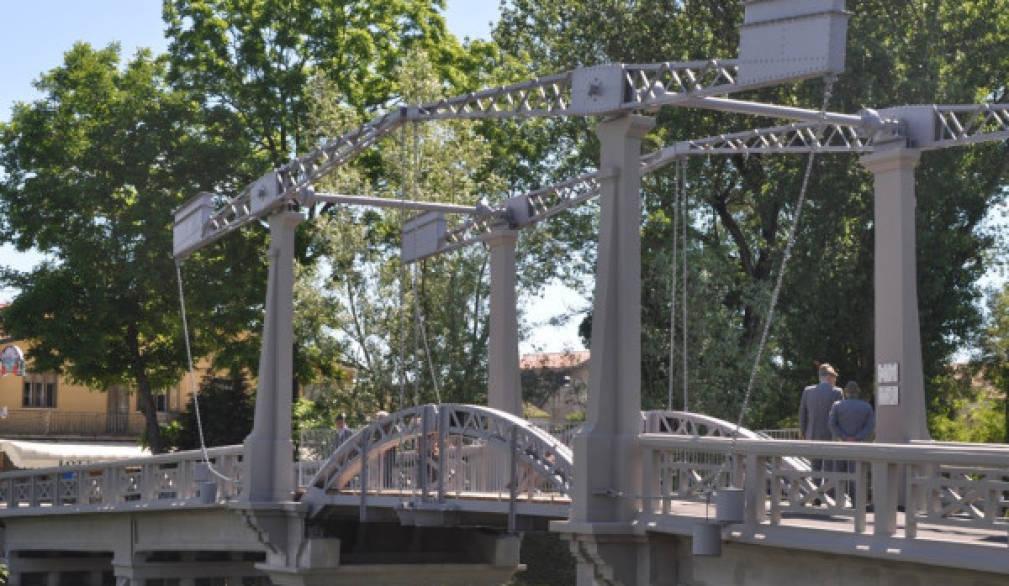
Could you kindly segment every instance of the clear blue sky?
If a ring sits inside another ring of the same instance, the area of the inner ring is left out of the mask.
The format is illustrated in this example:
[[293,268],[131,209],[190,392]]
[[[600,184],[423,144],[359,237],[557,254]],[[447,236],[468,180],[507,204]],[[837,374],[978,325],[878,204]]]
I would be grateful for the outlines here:
[[[61,65],[64,52],[77,40],[85,40],[97,46],[104,46],[113,41],[121,43],[124,54],[131,55],[140,47],[149,47],[159,53],[165,49],[160,0],[0,0],[0,10],[5,26],[0,38],[0,119],[7,120],[10,114],[10,105],[17,100],[29,100],[35,97],[31,84],[42,72]],[[490,24],[498,16],[499,0],[447,0],[446,18],[450,30],[458,37],[485,38],[489,36]]]

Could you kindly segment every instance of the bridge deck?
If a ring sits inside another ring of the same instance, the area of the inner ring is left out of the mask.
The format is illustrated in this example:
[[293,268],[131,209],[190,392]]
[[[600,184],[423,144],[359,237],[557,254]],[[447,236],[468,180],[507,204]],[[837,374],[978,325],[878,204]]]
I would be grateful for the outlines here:
[[[914,537],[907,537],[904,512],[898,513],[896,533],[889,535],[876,533],[875,515],[871,512],[866,514],[866,531],[855,532],[854,518],[823,513],[783,513],[778,524],[767,521],[754,525],[738,524],[730,525],[722,532],[726,541],[817,551],[827,553],[888,559],[1003,573],[1009,573],[1009,556],[1006,555],[1007,529],[990,529],[966,526],[957,527],[919,523]],[[704,502],[673,501],[669,514],[644,515],[637,531],[690,535],[695,524],[706,519],[706,506]],[[712,505],[708,510],[713,519],[715,510]]]

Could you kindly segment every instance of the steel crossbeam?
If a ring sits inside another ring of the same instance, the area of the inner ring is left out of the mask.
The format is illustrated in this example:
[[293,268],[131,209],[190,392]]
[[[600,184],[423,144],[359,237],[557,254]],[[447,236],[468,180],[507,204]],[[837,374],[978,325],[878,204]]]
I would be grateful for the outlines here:
[[[397,108],[294,159],[249,185],[211,214],[203,228],[200,241],[187,248],[188,253],[246,224],[275,212],[289,202],[298,201],[301,192],[335,169],[351,160],[405,123],[435,120],[609,115],[676,104],[747,113],[761,112],[765,115],[775,112],[786,118],[808,118],[804,110],[711,97],[770,85],[774,80],[738,84],[735,79],[739,67],[736,60],[710,60],[636,65],[613,64],[575,70],[415,106]],[[268,204],[256,207],[252,195],[265,189],[269,192]],[[831,114],[846,121],[845,115]]]
[[[800,123],[679,142],[657,151],[644,155],[641,159],[641,173],[653,172],[681,158],[693,156],[749,154],[857,153],[871,152],[879,135],[866,133],[856,126],[847,124],[830,124],[822,123]],[[600,180],[608,176],[597,171],[592,171],[568,180],[538,189],[512,199],[495,209],[497,216],[505,216],[510,208],[514,209],[523,200],[527,201],[528,213],[519,218],[510,217],[512,228],[522,228],[555,215],[598,195]],[[438,252],[445,252],[483,240],[491,231],[492,219],[486,217],[467,219],[446,233],[444,245]],[[886,131],[882,136],[888,138],[893,135]]]

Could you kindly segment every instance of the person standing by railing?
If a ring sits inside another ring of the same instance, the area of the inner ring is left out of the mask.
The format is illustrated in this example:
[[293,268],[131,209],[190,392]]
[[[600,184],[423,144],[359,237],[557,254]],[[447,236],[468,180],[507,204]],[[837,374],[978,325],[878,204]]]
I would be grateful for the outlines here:
[[[844,398],[834,403],[829,412],[828,423],[834,439],[838,441],[849,442],[860,442],[867,441],[873,434],[875,423],[873,408],[869,403],[859,398],[860,392],[859,385],[854,381],[849,381],[844,388]],[[836,462],[835,469],[839,472],[854,472],[854,461],[842,460]],[[847,492],[854,502],[855,492],[853,487]]]
[[345,441],[352,435],[352,431],[346,426],[346,417],[344,413],[341,413],[336,416],[335,420],[336,432],[334,436],[332,450],[334,451]]
[[[831,364],[825,363],[819,366],[819,384],[806,387],[802,392],[799,415],[799,438],[814,441],[830,441],[832,437],[828,419],[831,408],[835,402],[842,398],[842,390],[835,386],[838,373]],[[832,468],[828,461],[826,468],[824,460],[815,457],[811,462],[811,467],[814,472]]]

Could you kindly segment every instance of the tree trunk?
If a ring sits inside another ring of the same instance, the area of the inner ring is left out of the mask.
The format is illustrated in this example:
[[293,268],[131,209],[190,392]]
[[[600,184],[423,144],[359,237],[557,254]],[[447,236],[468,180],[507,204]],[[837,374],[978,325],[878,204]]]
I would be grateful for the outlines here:
[[138,398],[138,405],[145,418],[145,427],[148,444],[153,454],[159,454],[165,452],[161,441],[160,428],[157,418],[157,410],[145,368],[144,360],[140,350],[138,336],[135,328],[130,326],[128,331],[130,350],[132,354],[132,360]]

